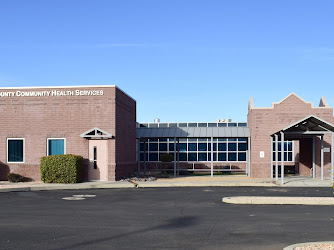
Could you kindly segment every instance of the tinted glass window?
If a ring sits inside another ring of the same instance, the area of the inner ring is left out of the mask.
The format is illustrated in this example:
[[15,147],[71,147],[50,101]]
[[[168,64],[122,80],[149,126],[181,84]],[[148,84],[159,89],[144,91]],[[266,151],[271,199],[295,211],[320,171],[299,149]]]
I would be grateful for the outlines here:
[[218,153],[218,161],[226,161],[226,153]]
[[238,146],[238,151],[246,151],[247,149],[247,144],[245,143],[239,143]]
[[162,151],[167,151],[167,143],[160,143],[159,146],[159,150]]
[[228,156],[228,160],[231,161],[236,161],[237,160],[237,156],[236,153],[229,153]]
[[238,161],[246,161],[246,153],[238,153]]
[[149,156],[149,161],[158,161],[158,154],[156,153],[150,153]]
[[152,151],[158,151],[158,143],[149,143],[149,150]]
[[197,154],[195,153],[189,153],[188,156],[188,161],[197,161]]
[[207,143],[199,143],[198,146],[198,151],[207,151]]
[[231,151],[236,151],[236,147],[238,147],[236,145],[238,144],[234,143],[229,143],[228,146],[228,150]]
[[11,139],[9,140],[8,141],[8,162],[23,162],[23,157],[24,159],[23,152],[23,140],[21,139]]
[[179,146],[179,151],[187,151],[187,144],[185,143],[180,143]]
[[218,143],[218,151],[226,151],[226,143]]
[[207,161],[207,153],[199,153],[198,156],[198,160],[201,161]]
[[187,161],[187,154],[185,153],[180,153],[179,156],[179,160],[182,161]]
[[188,151],[197,151],[197,143],[189,143],[188,146]]

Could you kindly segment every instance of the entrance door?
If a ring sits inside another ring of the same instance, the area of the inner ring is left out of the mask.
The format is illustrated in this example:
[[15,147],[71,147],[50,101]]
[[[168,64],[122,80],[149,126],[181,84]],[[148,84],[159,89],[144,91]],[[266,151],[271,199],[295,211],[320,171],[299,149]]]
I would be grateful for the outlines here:
[[108,140],[89,140],[89,162],[88,179],[91,180],[104,180],[104,181],[108,180]]

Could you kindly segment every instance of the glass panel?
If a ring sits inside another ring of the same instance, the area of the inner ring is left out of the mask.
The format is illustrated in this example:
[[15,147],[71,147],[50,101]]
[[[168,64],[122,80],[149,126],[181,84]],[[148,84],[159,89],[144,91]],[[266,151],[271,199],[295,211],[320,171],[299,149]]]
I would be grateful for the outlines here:
[[156,123],[151,123],[150,125],[149,123],[149,128],[157,128],[158,126],[158,124]]
[[94,157],[93,155],[94,161],[94,163],[93,166],[94,164],[93,168],[96,169],[97,169],[97,148],[95,145],[93,149],[94,153],[93,151]]
[[159,151],[167,151],[167,143],[160,143],[159,146]]
[[182,161],[187,161],[187,154],[185,153],[179,153],[179,160]]
[[218,161],[226,161],[226,153],[218,153]]
[[287,151],[287,144],[289,143],[285,142],[284,143],[284,151]]
[[187,144],[185,143],[180,143],[179,146],[179,151],[187,151]]
[[187,127],[187,123],[179,123],[179,127]]
[[198,161],[207,161],[207,153],[199,153],[198,156]]
[[152,151],[158,151],[158,143],[149,143],[149,150]]
[[198,127],[207,127],[207,123],[198,123]]
[[278,152],[278,161],[281,161],[281,152]]
[[166,123],[161,123],[160,122],[159,127],[162,128],[168,127],[168,124]]
[[[140,156],[140,161],[144,161],[144,153],[141,153]],[[145,153],[146,157],[145,159],[147,162],[148,158],[148,153]]]
[[169,123],[169,127],[177,127],[177,123]]
[[228,150],[231,151],[236,151],[236,147],[238,147],[236,145],[238,144],[234,143],[229,143],[228,146]]
[[236,157],[236,153],[229,153],[228,156],[228,160],[231,161],[236,161],[237,155]]
[[208,123],[208,127],[217,127],[217,123]]
[[227,138],[218,138],[218,141],[227,141]]
[[237,138],[228,138],[229,143],[230,142],[234,142],[237,141]]
[[188,161],[197,161],[197,153],[188,153]]
[[[140,143],[140,151],[144,151],[144,143]],[[145,143],[145,151],[148,151],[148,143]]]
[[238,153],[238,161],[246,161],[246,153]]
[[23,162],[23,140],[18,139],[16,140],[8,140],[8,162]]
[[197,138],[188,138],[188,142],[197,142]]
[[198,146],[198,151],[207,151],[207,143],[199,143]]
[[247,127],[247,123],[238,123],[238,126],[241,127]]
[[287,161],[287,152],[284,152],[284,161]]
[[140,127],[148,127],[148,124],[140,124]]
[[237,127],[237,123],[228,123],[228,127]]
[[226,143],[218,143],[218,151],[226,151]]
[[174,142],[174,138],[169,138],[169,142]]
[[247,142],[247,138],[238,138],[238,141]]
[[218,123],[218,127],[227,127],[227,124],[225,123]]
[[273,161],[276,161],[276,154],[277,153],[273,152]]
[[188,151],[197,151],[197,143],[189,143],[188,146]]
[[207,142],[208,140],[208,138],[199,138],[198,141],[201,142]]
[[158,153],[150,153],[149,156],[149,161],[158,161]]
[[197,123],[188,123],[188,127],[197,127]]
[[213,153],[213,161],[217,161],[217,153]]
[[288,151],[292,151],[292,142],[288,142]]
[[48,140],[49,144],[49,150],[48,154],[51,155],[60,155],[64,154],[64,140],[62,139],[51,139],[53,140]]
[[289,152],[288,155],[288,161],[292,161],[292,152]]
[[211,140],[208,144],[208,151],[211,151]]
[[167,138],[161,138],[160,137],[159,142],[167,142]]
[[147,141],[152,142],[158,142],[158,139],[150,139]]
[[276,144],[277,143],[273,142],[273,151],[276,151]]
[[169,151],[174,151],[174,143],[169,143]]
[[278,151],[281,151],[281,142],[278,142]]
[[213,151],[217,151],[217,143],[214,143],[213,146]]
[[239,143],[238,146],[238,151],[246,151],[247,149],[247,144],[245,143]]

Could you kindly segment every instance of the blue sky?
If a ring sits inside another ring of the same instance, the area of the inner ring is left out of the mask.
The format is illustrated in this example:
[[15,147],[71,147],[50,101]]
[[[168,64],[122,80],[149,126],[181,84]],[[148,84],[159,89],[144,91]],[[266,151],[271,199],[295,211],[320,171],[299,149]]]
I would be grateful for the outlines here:
[[317,106],[321,96],[325,97],[330,106],[334,106],[334,1],[328,0],[251,0],[111,0],[39,0],[1,0],[0,7],[0,87],[82,85],[116,85],[137,100],[137,121],[142,122],[151,122],[155,118],[160,118],[162,122],[193,122],[214,121],[219,118],[231,118],[235,121],[246,121],[248,101],[249,97],[253,97],[255,107],[264,107],[271,106],[271,102],[279,101],[292,92]]

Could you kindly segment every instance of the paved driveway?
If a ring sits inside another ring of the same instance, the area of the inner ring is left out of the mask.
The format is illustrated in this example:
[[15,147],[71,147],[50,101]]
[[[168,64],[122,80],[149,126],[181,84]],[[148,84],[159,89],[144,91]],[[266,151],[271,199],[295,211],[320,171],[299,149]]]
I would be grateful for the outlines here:
[[[209,188],[166,188],[83,190],[0,193],[0,249],[7,249],[281,249],[288,245],[300,242],[311,241],[325,241],[334,239],[334,208],[329,206],[235,205],[221,203],[223,196],[244,195],[315,196],[333,196],[333,190],[329,188],[313,188],[237,187],[214,187]],[[96,197],[75,201],[63,200],[62,197],[69,197],[78,194],[95,194]]]

